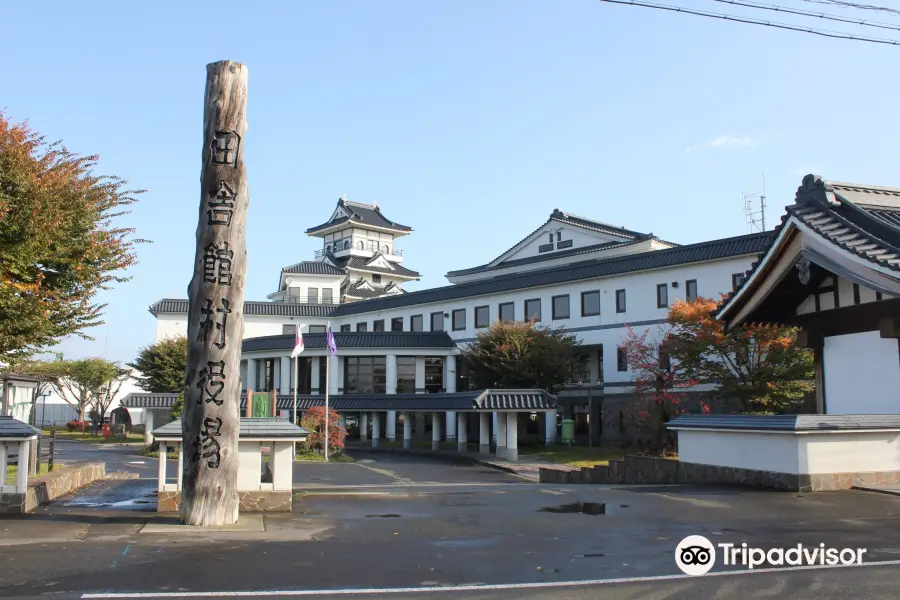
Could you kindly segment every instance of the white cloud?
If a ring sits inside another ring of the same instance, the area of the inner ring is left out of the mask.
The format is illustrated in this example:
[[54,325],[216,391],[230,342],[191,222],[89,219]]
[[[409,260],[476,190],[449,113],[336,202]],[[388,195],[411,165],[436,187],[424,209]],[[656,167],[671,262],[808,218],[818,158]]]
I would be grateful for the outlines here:
[[692,153],[711,150],[721,150],[735,148],[746,148],[755,146],[759,144],[759,140],[750,136],[738,136],[730,134],[724,134],[702,144],[689,146],[686,149],[688,153]]

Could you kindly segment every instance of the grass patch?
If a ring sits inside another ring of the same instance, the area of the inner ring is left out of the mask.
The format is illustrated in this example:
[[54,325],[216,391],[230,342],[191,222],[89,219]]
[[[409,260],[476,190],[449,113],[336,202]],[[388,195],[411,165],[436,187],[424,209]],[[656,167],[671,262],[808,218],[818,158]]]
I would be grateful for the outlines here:
[[[158,450],[151,450],[149,445],[141,449],[140,453],[142,456],[154,458],[159,458],[159,454]],[[178,456],[177,450],[167,452],[167,459],[177,460]]]
[[623,458],[623,451],[619,449],[600,447],[591,448],[584,446],[576,446],[557,445],[553,446],[544,446],[524,447],[519,449],[520,456],[527,456],[559,464],[563,464],[574,467],[585,467],[601,465],[607,465],[609,461]]
[[[17,465],[8,465],[6,471],[6,483],[15,483],[18,469]],[[42,463],[40,467],[37,475],[30,476],[30,478],[38,477],[49,473],[49,465],[46,463]],[[54,466],[54,473],[60,471],[66,467],[57,463]]]
[[[303,461],[324,462],[324,456],[312,451],[301,451],[296,454],[295,459],[297,461]],[[329,456],[329,462],[353,462],[354,459],[350,456],[344,453],[343,453],[336,456],[332,455]]]
[[[56,438],[59,439],[88,442],[97,443],[119,443],[142,442],[144,439],[144,435],[137,433],[128,433],[124,439],[119,435],[112,435],[107,438],[101,435],[94,435],[90,433],[84,433],[77,431],[71,431],[56,429]],[[49,438],[52,434],[51,429],[43,429],[42,434]]]

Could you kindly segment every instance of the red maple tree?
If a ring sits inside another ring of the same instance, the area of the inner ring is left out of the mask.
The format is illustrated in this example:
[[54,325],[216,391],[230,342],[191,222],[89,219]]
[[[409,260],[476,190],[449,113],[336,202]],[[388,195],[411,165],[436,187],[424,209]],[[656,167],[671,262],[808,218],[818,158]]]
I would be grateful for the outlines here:
[[[304,412],[300,420],[300,426],[308,431],[307,446],[316,452],[323,453],[325,442],[325,406],[315,406]],[[344,451],[344,442],[347,435],[346,429],[340,426],[340,418],[338,413],[332,409],[328,410],[328,437],[329,453],[337,455]]]

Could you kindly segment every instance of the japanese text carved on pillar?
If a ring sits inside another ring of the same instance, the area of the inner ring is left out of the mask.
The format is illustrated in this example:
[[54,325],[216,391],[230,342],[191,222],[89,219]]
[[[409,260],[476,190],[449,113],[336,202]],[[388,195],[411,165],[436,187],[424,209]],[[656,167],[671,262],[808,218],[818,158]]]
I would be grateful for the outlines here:
[[[232,311],[227,298],[204,297],[200,311],[202,316],[198,336],[199,341],[210,343],[220,351],[226,350],[228,343],[226,329],[229,315]],[[219,243],[213,242],[204,247],[201,259],[202,283],[231,287],[233,274],[232,270],[234,254],[227,241]],[[220,407],[223,403],[222,395],[227,377],[225,360],[210,360],[196,373],[196,387],[201,391],[197,405],[212,403]],[[230,230],[234,213],[236,194],[226,181],[218,181],[215,190],[208,195],[206,206],[207,225],[211,227],[221,227]],[[206,465],[213,469],[219,468],[221,460],[221,419],[205,417],[200,435],[195,439],[192,460],[197,463],[206,458]],[[235,132],[216,132],[212,144],[211,161],[214,166],[236,167],[240,138]]]

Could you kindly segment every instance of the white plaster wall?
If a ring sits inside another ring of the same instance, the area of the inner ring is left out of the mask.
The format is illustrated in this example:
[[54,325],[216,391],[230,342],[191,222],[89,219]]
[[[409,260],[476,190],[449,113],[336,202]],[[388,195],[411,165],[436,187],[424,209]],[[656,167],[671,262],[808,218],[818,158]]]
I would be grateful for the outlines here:
[[156,341],[159,341],[179,336],[185,336],[187,332],[187,313],[165,313],[157,315],[156,328]]
[[879,471],[900,471],[900,432],[856,432],[825,434],[816,434],[800,436],[800,447],[801,457],[806,456],[807,473],[841,473]]
[[799,437],[791,434],[760,433],[737,431],[715,431],[681,430],[677,432],[678,440],[679,461],[709,465],[771,471],[794,474],[800,473],[799,450]]
[[261,465],[260,442],[246,441],[239,441],[238,448],[239,453],[238,478],[237,486],[238,491],[260,491]]
[[343,276],[320,276],[292,275],[286,278],[285,283],[289,290],[290,296],[300,297],[305,303],[309,296],[309,290],[313,287],[317,289],[317,300],[321,302],[323,289],[331,289],[332,293],[332,302],[338,302],[340,295],[340,286]]
[[275,491],[288,491],[292,490],[293,442],[275,442],[274,446],[273,467],[273,482]]
[[[581,343],[588,345],[604,344],[604,382],[614,385],[607,392],[627,391],[631,378],[630,372],[619,372],[616,368],[616,349],[627,334],[625,325],[629,324],[638,332],[647,327],[655,327],[667,318],[668,309],[656,307],[656,284],[667,283],[669,303],[685,298],[687,280],[697,279],[699,296],[718,298],[719,294],[731,291],[732,274],[743,272],[750,268],[752,258],[747,256],[640,272],[537,288],[533,288],[434,303],[415,305],[380,311],[364,312],[331,319],[333,329],[339,332],[341,325],[349,324],[354,332],[358,322],[366,322],[371,332],[373,320],[384,319],[388,330],[393,317],[402,317],[404,331],[410,331],[410,316],[423,314],[425,332],[430,330],[430,313],[440,311],[447,315],[444,320],[445,330],[458,344],[474,340],[478,331],[474,327],[474,307],[488,304],[490,320],[497,320],[500,302],[515,302],[515,318],[523,319],[525,299],[540,298],[542,305],[542,324],[561,327],[577,335]],[[326,325],[328,318],[304,317],[245,316],[245,338],[282,334],[282,325],[298,322],[309,325]],[[186,329],[186,315],[160,315],[157,322],[157,339],[161,339],[161,334],[184,334]],[[581,317],[581,291],[599,290],[601,294],[601,315]],[[570,319],[552,320],[551,297],[569,293]],[[458,308],[466,309],[466,329],[458,331],[452,331],[451,312]],[[626,313],[615,313],[615,293],[617,289],[626,289]],[[671,287],[673,280],[678,282],[678,288]]]
[[897,339],[881,338],[878,331],[826,337],[824,347],[825,404],[827,414],[900,414],[900,350]]

